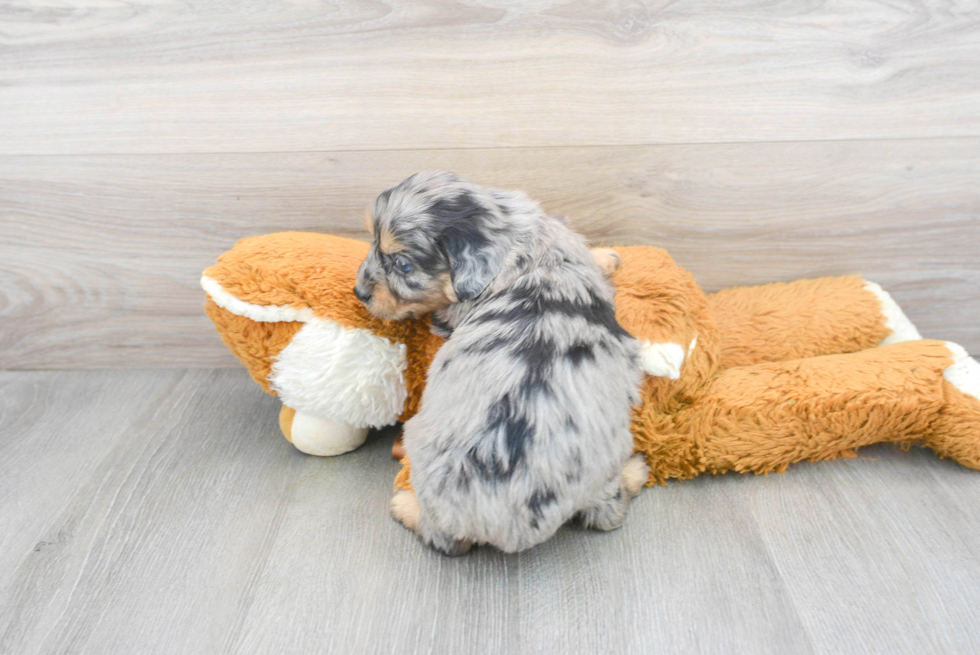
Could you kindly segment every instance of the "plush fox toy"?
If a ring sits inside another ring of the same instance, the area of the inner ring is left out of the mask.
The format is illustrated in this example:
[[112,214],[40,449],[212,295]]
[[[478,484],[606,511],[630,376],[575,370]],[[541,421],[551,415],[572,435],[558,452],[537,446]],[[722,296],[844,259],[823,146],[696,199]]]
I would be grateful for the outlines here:
[[[647,374],[632,425],[636,449],[644,453],[651,469],[649,483],[729,471],[764,473],[784,470],[790,463],[852,455],[855,448],[879,442],[920,443],[968,467],[980,470],[980,365],[955,343],[922,339],[894,301],[878,286],[853,275],[730,289],[706,296],[691,276],[658,247],[634,246],[614,249],[621,263],[613,275],[618,322],[643,344],[642,363]],[[368,252],[368,243],[329,235],[289,232],[243,239],[205,272],[201,283],[208,296],[206,310],[225,342],[264,390],[281,398],[280,425],[285,436],[302,452],[333,456],[353,449],[364,442],[368,429],[406,420],[418,410],[427,367],[442,342],[423,320],[388,322],[372,317],[352,294],[357,268]],[[396,485],[409,489],[407,461]]]

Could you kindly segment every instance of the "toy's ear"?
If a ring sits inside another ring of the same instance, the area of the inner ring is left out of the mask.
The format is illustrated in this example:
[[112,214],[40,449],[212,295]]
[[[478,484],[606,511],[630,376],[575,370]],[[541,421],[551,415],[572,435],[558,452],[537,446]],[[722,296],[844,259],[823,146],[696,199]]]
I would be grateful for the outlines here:
[[439,241],[449,261],[452,288],[459,301],[470,300],[476,297],[488,286],[499,270],[508,251],[507,245],[499,228],[491,237],[490,222],[500,223],[500,218],[468,196],[462,196],[441,209],[452,215],[447,216]]

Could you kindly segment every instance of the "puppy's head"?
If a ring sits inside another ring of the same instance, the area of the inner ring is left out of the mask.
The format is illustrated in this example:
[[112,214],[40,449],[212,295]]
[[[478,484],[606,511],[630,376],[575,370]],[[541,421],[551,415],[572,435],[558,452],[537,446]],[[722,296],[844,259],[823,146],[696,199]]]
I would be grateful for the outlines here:
[[473,299],[483,291],[497,273],[510,247],[508,215],[493,192],[465,181],[450,173],[418,173],[380,194],[366,218],[366,228],[374,239],[369,253],[359,269],[354,292],[372,314],[387,319],[418,317],[452,303]]

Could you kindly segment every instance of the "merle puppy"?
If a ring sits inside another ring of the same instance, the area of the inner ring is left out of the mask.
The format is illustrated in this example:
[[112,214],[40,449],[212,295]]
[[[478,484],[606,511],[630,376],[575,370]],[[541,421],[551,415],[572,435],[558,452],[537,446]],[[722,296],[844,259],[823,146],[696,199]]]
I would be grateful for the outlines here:
[[390,320],[433,313],[433,325],[448,338],[431,364],[419,413],[404,425],[404,447],[411,461],[414,492],[400,491],[392,501],[392,514],[435,548],[447,554],[463,554],[474,544],[490,544],[506,552],[522,551],[551,537],[564,522],[577,516],[589,527],[606,530],[618,528],[649,472],[641,456],[632,456],[633,440],[630,432],[631,406],[638,402],[639,368],[637,342],[615,321],[613,291],[586,245],[559,217],[549,216],[522,193],[482,188],[447,172],[415,174],[379,196],[366,224],[375,241],[359,270],[355,293],[373,314]]

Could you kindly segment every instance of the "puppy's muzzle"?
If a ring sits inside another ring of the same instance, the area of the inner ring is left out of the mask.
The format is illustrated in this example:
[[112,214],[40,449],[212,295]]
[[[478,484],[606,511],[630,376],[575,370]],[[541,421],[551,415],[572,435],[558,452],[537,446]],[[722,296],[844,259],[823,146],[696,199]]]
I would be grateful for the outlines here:
[[370,300],[372,296],[372,291],[367,289],[366,287],[362,287],[359,283],[354,288],[354,294],[362,303],[367,304]]

